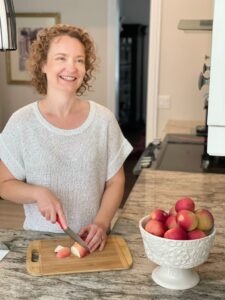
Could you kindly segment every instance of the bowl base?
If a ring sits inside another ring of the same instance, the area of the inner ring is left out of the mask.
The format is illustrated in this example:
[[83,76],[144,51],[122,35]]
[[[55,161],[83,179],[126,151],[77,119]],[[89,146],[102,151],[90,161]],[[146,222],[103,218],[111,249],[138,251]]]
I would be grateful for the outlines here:
[[152,278],[157,284],[161,286],[169,289],[180,290],[188,289],[193,287],[199,283],[200,279],[198,273],[192,269],[183,269],[173,268],[165,266],[158,266],[153,270],[152,274]]

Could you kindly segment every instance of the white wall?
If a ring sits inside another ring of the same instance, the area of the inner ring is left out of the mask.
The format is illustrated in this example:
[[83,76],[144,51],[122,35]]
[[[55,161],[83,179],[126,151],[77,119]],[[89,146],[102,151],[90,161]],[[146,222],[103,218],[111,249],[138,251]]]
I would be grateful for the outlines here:
[[161,136],[161,133],[168,120],[195,120],[204,122],[205,115],[203,95],[208,90],[204,86],[200,92],[198,89],[198,78],[203,66],[205,54],[209,55],[211,52],[211,31],[204,32],[200,31],[196,32],[192,31],[188,32],[176,29],[180,19],[212,19],[213,15],[213,0],[162,0],[162,7],[161,40],[159,91],[159,95],[169,95],[171,98],[171,104],[170,109],[158,109],[158,136]]
[[[104,105],[107,103],[107,12],[107,1],[103,0],[65,0],[61,1],[49,0],[48,1],[42,0],[14,0],[14,8],[17,13],[36,12],[57,12],[61,14],[61,23],[68,23],[80,26],[86,28],[94,38],[97,48],[97,53],[100,58],[100,67],[94,83],[94,92],[89,92],[86,97],[91,99]],[[8,85],[6,78],[6,66],[4,53],[1,53],[0,58],[0,86],[1,90],[0,109],[0,126],[5,124],[11,114],[20,107],[38,99],[40,96],[35,93],[32,87],[24,85]],[[2,128],[0,127],[0,132]]]

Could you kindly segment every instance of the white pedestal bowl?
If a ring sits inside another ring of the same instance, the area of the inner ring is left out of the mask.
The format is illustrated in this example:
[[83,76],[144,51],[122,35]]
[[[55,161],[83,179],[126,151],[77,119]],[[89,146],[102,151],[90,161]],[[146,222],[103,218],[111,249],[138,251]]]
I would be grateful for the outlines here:
[[159,266],[154,269],[152,273],[152,279],[159,285],[166,288],[178,290],[188,289],[193,287],[198,284],[200,279],[198,273],[192,269],[200,265],[206,261],[213,244],[216,232],[215,227],[209,235],[203,238],[194,240],[172,240],[155,236],[147,232],[144,228],[149,219],[149,216],[144,216],[139,222],[139,226],[144,245],[145,252],[148,258]]

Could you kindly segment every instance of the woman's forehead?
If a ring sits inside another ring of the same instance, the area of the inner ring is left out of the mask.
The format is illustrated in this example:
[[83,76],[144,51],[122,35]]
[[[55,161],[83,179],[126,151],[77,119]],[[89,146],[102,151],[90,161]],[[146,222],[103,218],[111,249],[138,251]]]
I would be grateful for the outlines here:
[[80,40],[74,37],[71,37],[67,35],[59,35],[61,36],[54,37],[51,42],[50,45],[49,49],[50,51],[54,51],[54,50],[62,48],[63,49],[69,49],[70,47],[76,50],[81,52],[85,52],[85,48],[83,44],[80,41]]

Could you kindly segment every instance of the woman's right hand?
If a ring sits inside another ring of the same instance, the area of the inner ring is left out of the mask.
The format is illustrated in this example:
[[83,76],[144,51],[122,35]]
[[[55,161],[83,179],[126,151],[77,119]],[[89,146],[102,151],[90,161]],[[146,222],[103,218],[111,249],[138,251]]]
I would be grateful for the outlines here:
[[36,199],[39,210],[43,217],[52,223],[56,223],[56,215],[58,214],[60,220],[64,228],[68,227],[67,226],[66,218],[63,209],[63,207],[59,199],[48,189],[44,187],[38,187]]

